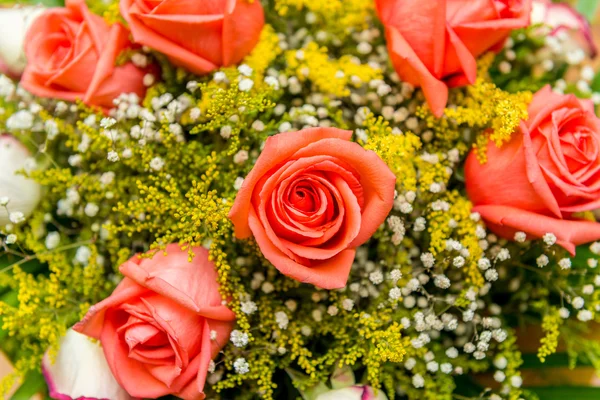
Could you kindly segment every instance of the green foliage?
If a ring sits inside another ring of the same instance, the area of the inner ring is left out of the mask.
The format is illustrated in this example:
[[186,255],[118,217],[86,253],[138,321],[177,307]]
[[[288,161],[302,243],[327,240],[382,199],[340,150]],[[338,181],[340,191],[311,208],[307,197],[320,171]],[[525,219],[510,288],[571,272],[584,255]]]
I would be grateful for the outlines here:
[[576,4],[576,10],[582,14],[590,21],[595,21],[596,17],[598,6],[600,2],[599,0],[577,0],[575,4]]

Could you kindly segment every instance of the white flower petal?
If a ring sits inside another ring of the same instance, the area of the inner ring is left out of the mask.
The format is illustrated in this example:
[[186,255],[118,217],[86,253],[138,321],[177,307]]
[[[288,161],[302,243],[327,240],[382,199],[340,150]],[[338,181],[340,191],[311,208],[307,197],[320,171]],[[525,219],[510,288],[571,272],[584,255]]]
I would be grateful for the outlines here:
[[0,72],[15,76],[20,75],[25,67],[26,63],[23,46],[26,33],[28,28],[35,19],[44,11],[44,7],[15,7],[13,8],[0,8]]
[[61,341],[55,364],[52,363],[48,354],[43,358],[42,369],[52,398],[63,400],[67,400],[84,398],[89,400],[94,399],[128,400],[133,399],[119,385],[112,374],[107,363],[101,346],[93,342],[86,336],[69,329],[66,335]]
[[[22,144],[13,137],[9,135],[0,135],[0,172],[0,198],[5,197],[9,199],[7,206],[10,213],[21,212],[25,217],[32,213],[39,201],[41,196],[41,189],[38,183],[16,172],[25,169],[30,153]],[[4,207],[0,207],[0,227],[10,223],[9,214]]]

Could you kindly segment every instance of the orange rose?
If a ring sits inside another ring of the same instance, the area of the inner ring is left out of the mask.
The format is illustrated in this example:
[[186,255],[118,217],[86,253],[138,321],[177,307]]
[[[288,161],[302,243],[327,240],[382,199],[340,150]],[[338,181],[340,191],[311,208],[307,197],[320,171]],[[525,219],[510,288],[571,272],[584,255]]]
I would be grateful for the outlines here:
[[[195,257],[192,262],[188,262],[188,252],[180,250],[178,244],[167,245],[167,255],[157,254],[151,259],[132,258],[119,268],[125,277],[110,297],[92,307],[84,319],[75,326],[74,330],[100,340],[109,366],[119,384],[132,396],[143,398],[155,398],[172,394],[185,399],[204,399],[203,389],[210,362],[228,341],[235,319],[234,313],[224,306],[218,289],[217,276],[213,263],[208,260],[208,252],[202,248],[194,248]],[[217,338],[211,338],[213,330]]]
[[145,90],[143,83],[144,72],[130,63],[120,66],[115,65],[117,57],[130,46],[127,30],[120,24],[107,25],[103,18],[90,12],[83,0],[66,0],[66,8],[50,8],[38,17],[29,30],[25,42],[25,52],[27,59],[27,65],[21,79],[21,85],[30,92],[38,96],[71,101],[81,99],[84,103],[109,108],[113,106],[113,99],[124,93],[135,93],[143,98]]
[[512,30],[528,26],[530,16],[531,0],[376,0],[379,17],[385,27],[387,44],[391,60],[401,79],[416,86],[421,86],[432,112],[438,117],[442,115],[448,98],[448,87],[456,86],[474,82],[476,78],[476,57],[489,50],[498,50]]
[[600,239],[600,223],[575,218],[573,213],[600,208],[600,120],[595,116],[592,103],[588,100],[579,100],[575,96],[554,94],[548,85],[535,94],[528,110],[530,119],[521,123],[520,131],[514,133],[510,141],[499,148],[490,142],[487,149],[487,162],[481,165],[472,151],[465,164],[466,190],[475,206],[472,210],[479,213],[491,230],[504,237],[512,239],[517,231],[524,232],[532,238],[541,238],[547,233],[555,234],[558,243],[573,254],[577,245]]
[[260,1],[256,0],[251,3],[246,0],[223,0],[201,1],[177,0],[120,0],[121,13],[129,24],[135,41],[167,55],[174,64],[181,66],[197,74],[205,74],[222,66],[228,66],[240,62],[254,47],[258,41],[264,22],[263,10]]
[[339,288],[345,286],[355,254],[355,248],[368,240],[385,219],[392,208],[395,189],[395,177],[384,162],[373,152],[365,150],[358,144],[350,142],[352,132],[333,128],[312,128],[294,132],[286,132],[269,138],[253,169],[245,179],[229,215],[235,226],[235,233],[238,238],[246,238],[253,235],[265,257],[280,271],[291,278],[326,289]]

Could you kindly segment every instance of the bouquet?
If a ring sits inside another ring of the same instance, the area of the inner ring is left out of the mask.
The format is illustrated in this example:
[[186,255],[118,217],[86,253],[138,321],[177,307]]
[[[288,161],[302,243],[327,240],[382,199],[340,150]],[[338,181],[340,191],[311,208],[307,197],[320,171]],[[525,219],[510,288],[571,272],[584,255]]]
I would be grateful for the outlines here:
[[600,78],[589,64],[596,51],[585,15],[593,1],[581,1],[578,7],[539,0],[67,0],[47,6],[18,6],[0,9],[0,307],[0,348],[12,366],[0,385],[0,394],[23,400],[37,393],[53,399],[207,399],[324,400],[579,399],[600,397],[593,375],[600,367],[600,339],[593,336],[600,321],[600,274],[596,272],[600,253],[600,122],[594,111],[600,100]]

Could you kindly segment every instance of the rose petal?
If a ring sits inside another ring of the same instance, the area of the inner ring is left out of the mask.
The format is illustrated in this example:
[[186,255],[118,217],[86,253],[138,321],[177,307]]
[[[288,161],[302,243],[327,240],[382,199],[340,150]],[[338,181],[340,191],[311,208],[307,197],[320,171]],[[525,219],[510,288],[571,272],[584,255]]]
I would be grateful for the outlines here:
[[[223,65],[223,46],[227,45],[222,41],[223,23],[224,15],[201,15],[185,14],[181,15],[165,14],[136,14],[136,16],[143,25],[148,28],[158,35],[160,35],[173,43],[173,47],[180,47],[195,55],[200,56],[215,65]],[[173,52],[172,48],[169,52]]]
[[348,249],[341,252],[334,257],[320,262],[315,262],[310,266],[306,266],[294,261],[275,246],[269,239],[255,213],[254,210],[250,210],[249,223],[255,238],[260,247],[263,254],[279,271],[288,276],[303,283],[310,283],[318,287],[325,289],[335,289],[344,287],[347,281],[349,272],[353,262],[355,253],[355,249]]
[[360,230],[350,247],[360,246],[371,237],[388,215],[393,205],[396,177],[376,153],[362,148],[358,143],[345,142],[335,139],[324,139],[308,145],[297,152],[293,157],[297,158],[312,157],[321,154],[334,154],[340,161],[352,166],[358,174],[364,195],[364,204],[362,208],[362,220]]
[[331,181],[338,189],[344,202],[344,208],[346,212],[343,224],[333,239],[317,247],[308,245],[302,245],[291,242],[281,238],[283,245],[298,256],[313,260],[324,260],[332,257],[345,250],[356,237],[361,227],[361,210],[355,197],[348,185],[343,179],[337,176],[332,176]]
[[84,318],[73,327],[73,330],[96,339],[100,339],[104,323],[106,310],[112,307],[118,306],[132,299],[134,299],[148,292],[148,290],[129,279],[125,277],[113,292],[111,296],[90,308]]
[[179,46],[163,36],[148,28],[139,18],[139,10],[132,0],[122,0],[120,3],[121,14],[129,24],[130,29],[136,43],[139,43],[150,47],[161,53],[168,54],[171,61],[178,65],[184,65],[192,72],[198,74],[205,74],[217,68],[217,66],[201,56],[193,53]]
[[287,160],[297,151],[303,147],[313,142],[326,138],[337,138],[345,140],[350,140],[353,132],[332,128],[310,128],[295,132],[287,132],[277,135],[269,137],[261,154],[252,170],[244,180],[244,182],[236,197],[234,204],[228,216],[234,224],[236,237],[240,239],[248,238],[252,233],[249,226],[248,219],[251,207],[251,201],[255,187],[262,178],[275,166]]
[[525,156],[527,178],[537,194],[549,211],[558,217],[562,215],[560,211],[559,206],[546,181],[542,173],[541,168],[534,151],[529,130],[525,123],[521,121],[520,128],[523,136],[523,149]]
[[[439,79],[443,73],[446,38],[445,26],[446,20],[446,0],[377,0],[376,4],[383,22],[387,29],[392,28],[408,43],[419,43],[420,46],[410,46],[417,58],[429,71],[434,76]],[[411,18],[405,18],[408,14]]]
[[223,24],[223,34],[222,39],[225,44],[222,57],[224,66],[227,66],[239,63],[258,43],[264,22],[264,12],[260,1],[255,1],[251,3],[246,1],[229,1],[230,6],[230,10],[226,11]]
[[116,332],[120,325],[118,321],[122,318],[123,310],[107,309],[100,338],[103,347],[107,362],[114,374],[116,379],[123,388],[132,396],[143,398],[156,398],[173,393],[162,382],[151,375],[145,367],[145,364],[128,356],[129,352],[127,344],[121,340],[119,336]]
[[36,23],[27,33],[25,51],[28,61],[21,82],[23,87],[37,96],[71,101],[82,100],[87,104],[109,108],[113,107],[113,99],[122,93],[135,93],[142,98],[145,91],[143,83],[144,72],[130,63],[115,67],[116,57],[130,46],[126,29],[119,24],[108,25],[101,17],[90,12],[83,0],[67,0],[66,7],[49,9],[36,19]]
[[222,299],[214,283],[218,280],[214,265],[208,258],[208,251],[203,248],[193,248],[195,256],[192,262],[188,262],[188,252],[181,250],[177,244],[172,244],[166,247],[166,255],[160,251],[151,259],[144,259],[138,264],[128,261],[119,268],[122,273],[140,285],[175,301],[200,315],[208,318],[231,321],[235,319],[233,312],[221,304]]
[[407,82],[422,88],[432,113],[437,117],[442,117],[448,97],[448,88],[446,84],[432,74],[418,56],[410,45],[395,27],[388,26],[385,33],[388,46],[390,50],[390,57],[395,69],[402,79]]

